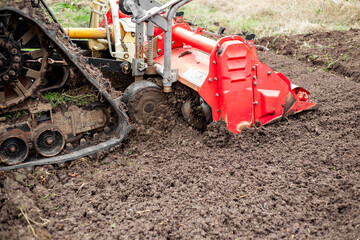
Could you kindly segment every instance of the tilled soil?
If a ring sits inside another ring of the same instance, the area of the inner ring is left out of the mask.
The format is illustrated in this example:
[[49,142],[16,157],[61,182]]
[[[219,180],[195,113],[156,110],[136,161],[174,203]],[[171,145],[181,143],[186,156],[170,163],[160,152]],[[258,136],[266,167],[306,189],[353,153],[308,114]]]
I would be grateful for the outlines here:
[[287,120],[257,129],[249,129],[236,136],[227,132],[223,123],[212,123],[205,132],[193,130],[180,120],[172,127],[165,130],[149,128],[145,131],[134,129],[123,144],[110,152],[101,152],[94,157],[81,159],[59,166],[38,167],[32,170],[22,169],[10,172],[0,173],[0,239],[29,239],[34,238],[51,239],[358,239],[360,235],[360,107],[359,99],[360,83],[315,67],[310,71],[307,63],[269,53],[259,53],[260,59],[277,71],[281,71],[294,83],[302,86],[310,91],[313,100],[320,104],[320,109],[291,117]]
[[349,31],[336,31],[311,33],[303,35],[298,35],[283,37],[268,37],[259,39],[259,43],[264,45],[273,50],[278,54],[292,57],[309,64],[308,71],[312,71],[314,66],[321,68],[325,71],[330,71],[360,83],[360,63],[359,59],[360,51],[360,29],[352,29]]

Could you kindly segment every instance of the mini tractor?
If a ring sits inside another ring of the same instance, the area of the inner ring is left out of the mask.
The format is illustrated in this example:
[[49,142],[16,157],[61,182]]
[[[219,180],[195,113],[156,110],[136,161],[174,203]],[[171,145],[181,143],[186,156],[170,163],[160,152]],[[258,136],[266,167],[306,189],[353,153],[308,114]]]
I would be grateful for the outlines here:
[[[310,92],[293,84],[281,73],[275,72],[257,58],[256,46],[251,38],[237,35],[224,36],[223,31],[215,34],[184,20],[183,13],[177,10],[191,0],[172,0],[165,4],[152,0],[92,0],[89,28],[62,28],[44,0],[10,0],[0,3],[0,170],[10,170],[15,168],[66,162],[107,149],[120,143],[129,131],[131,122],[145,123],[158,120],[163,111],[166,94],[173,94],[182,100],[181,112],[185,120],[194,127],[201,129],[212,121],[225,121],[230,132],[238,133],[245,128],[265,125],[305,110],[315,109],[317,104],[309,101]],[[123,94],[114,90],[114,83],[103,77],[102,72],[111,72],[118,77],[116,81],[123,87]],[[70,99],[64,104],[56,104],[51,97],[55,95]]]

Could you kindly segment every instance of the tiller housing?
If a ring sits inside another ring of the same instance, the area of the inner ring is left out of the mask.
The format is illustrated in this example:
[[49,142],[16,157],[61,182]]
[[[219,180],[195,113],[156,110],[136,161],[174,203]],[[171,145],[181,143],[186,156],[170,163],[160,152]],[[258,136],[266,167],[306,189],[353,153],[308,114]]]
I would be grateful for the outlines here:
[[[253,41],[246,41],[240,36],[225,37],[217,41],[202,36],[202,28],[197,28],[193,32],[187,23],[179,23],[173,26],[172,34],[173,38],[171,60],[173,67],[179,70],[179,81],[197,91],[199,94],[212,109],[212,117],[214,121],[225,120],[230,131],[237,133],[244,127],[258,126],[266,124],[291,114],[314,108],[316,104],[308,101],[309,92],[302,88],[292,84],[282,73],[276,73],[258,59]],[[162,65],[164,61],[164,54],[154,59]],[[161,43],[157,51],[163,49]]]
[[[142,40],[139,34],[143,31],[141,26],[145,21],[147,25],[147,35],[150,40],[147,45],[148,70],[153,64],[151,60],[154,56],[156,71],[163,76],[163,83],[165,92],[170,90],[172,82],[177,80],[198,92],[204,102],[202,105],[210,106],[213,121],[225,120],[229,130],[235,133],[240,132],[242,128],[263,125],[295,113],[315,108],[316,104],[309,101],[308,97],[310,93],[304,89],[293,84],[281,73],[276,73],[258,59],[253,41],[246,41],[240,36],[221,37],[217,41],[203,36],[206,31],[198,27],[192,29],[181,16],[174,17],[176,9],[190,1],[186,0],[171,1],[165,5],[153,6],[153,1],[140,1],[136,4],[131,0],[120,1],[120,9],[131,15],[133,20],[136,24],[136,46],[142,45]],[[154,38],[154,30],[153,23],[165,31]],[[134,59],[133,70],[134,75],[138,75],[137,65],[142,59]],[[163,12],[164,6],[170,6],[170,10],[165,15]]]

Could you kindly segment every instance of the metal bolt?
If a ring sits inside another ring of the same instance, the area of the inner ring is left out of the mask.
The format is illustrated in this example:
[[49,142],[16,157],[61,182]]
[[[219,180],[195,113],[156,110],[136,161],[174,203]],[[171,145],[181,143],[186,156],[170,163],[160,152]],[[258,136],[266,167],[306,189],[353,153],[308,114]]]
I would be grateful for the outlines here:
[[249,44],[250,49],[251,48],[253,47],[253,43],[251,41]]
[[9,149],[11,153],[14,153],[16,151],[16,147],[13,146],[12,145]]
[[9,76],[10,75],[4,75],[3,78],[4,81],[8,81],[10,79]]
[[209,82],[212,82],[213,81],[212,78],[209,78]]
[[18,63],[18,61],[19,63],[21,59],[19,58],[21,57],[16,56],[14,58],[14,62]]
[[232,39],[234,39],[234,36],[232,36]]
[[217,112],[220,112],[220,109],[218,109]]
[[254,86],[257,86],[257,82],[254,82]]
[[271,71],[268,71],[268,75],[271,75],[272,74]]
[[216,81],[219,79],[216,77],[213,79]]
[[136,33],[135,35],[135,32],[131,32],[131,36],[134,37],[135,37]]
[[213,60],[213,64],[216,64],[218,62],[214,61]]
[[163,51],[160,49],[158,49],[158,53],[161,53]]
[[258,101],[256,101],[252,103],[255,105],[258,105]]
[[13,70],[10,70],[9,73],[10,76],[15,76],[16,74],[17,73]]
[[181,23],[182,21],[181,17],[180,19],[179,17],[177,20],[178,23]]
[[158,39],[161,40],[162,40],[162,36],[159,36]]
[[253,66],[252,69],[255,70],[256,70],[256,66]]
[[52,138],[47,138],[46,141],[47,144],[50,145],[54,142],[54,138],[50,137]]
[[175,41],[172,41],[172,45],[175,45]]
[[12,49],[11,50],[11,54],[16,55],[18,52],[19,51],[15,48],[14,48]]
[[222,46],[220,44],[216,44],[218,45],[216,46],[220,48]]
[[14,70],[18,70],[19,68],[19,64],[18,63],[14,63],[12,66],[12,67]]
[[13,45],[10,43],[6,43],[5,47],[9,50],[13,48]]
[[216,97],[219,97],[219,95],[220,94],[216,93]]
[[258,78],[255,76],[253,76],[253,79],[256,80]]

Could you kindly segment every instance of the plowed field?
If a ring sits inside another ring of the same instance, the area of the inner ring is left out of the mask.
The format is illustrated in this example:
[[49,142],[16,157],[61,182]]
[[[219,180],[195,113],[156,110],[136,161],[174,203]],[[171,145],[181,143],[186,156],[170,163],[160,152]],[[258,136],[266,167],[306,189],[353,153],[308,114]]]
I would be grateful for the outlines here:
[[[358,73],[360,64],[359,51],[359,30],[340,33],[334,32],[277,39],[263,39],[274,51],[259,54],[260,59],[277,71],[281,71],[294,83],[310,90],[312,100],[320,104],[320,109],[291,117],[287,120],[257,129],[249,129],[236,136],[229,134],[222,123],[212,123],[205,132],[195,131],[180,120],[172,127],[165,130],[133,130],[125,142],[110,153],[100,153],[95,157],[82,159],[58,166],[46,166],[0,173],[0,239],[29,239],[37,237],[43,239],[360,239],[360,82]],[[348,70],[336,71],[337,67]]]

